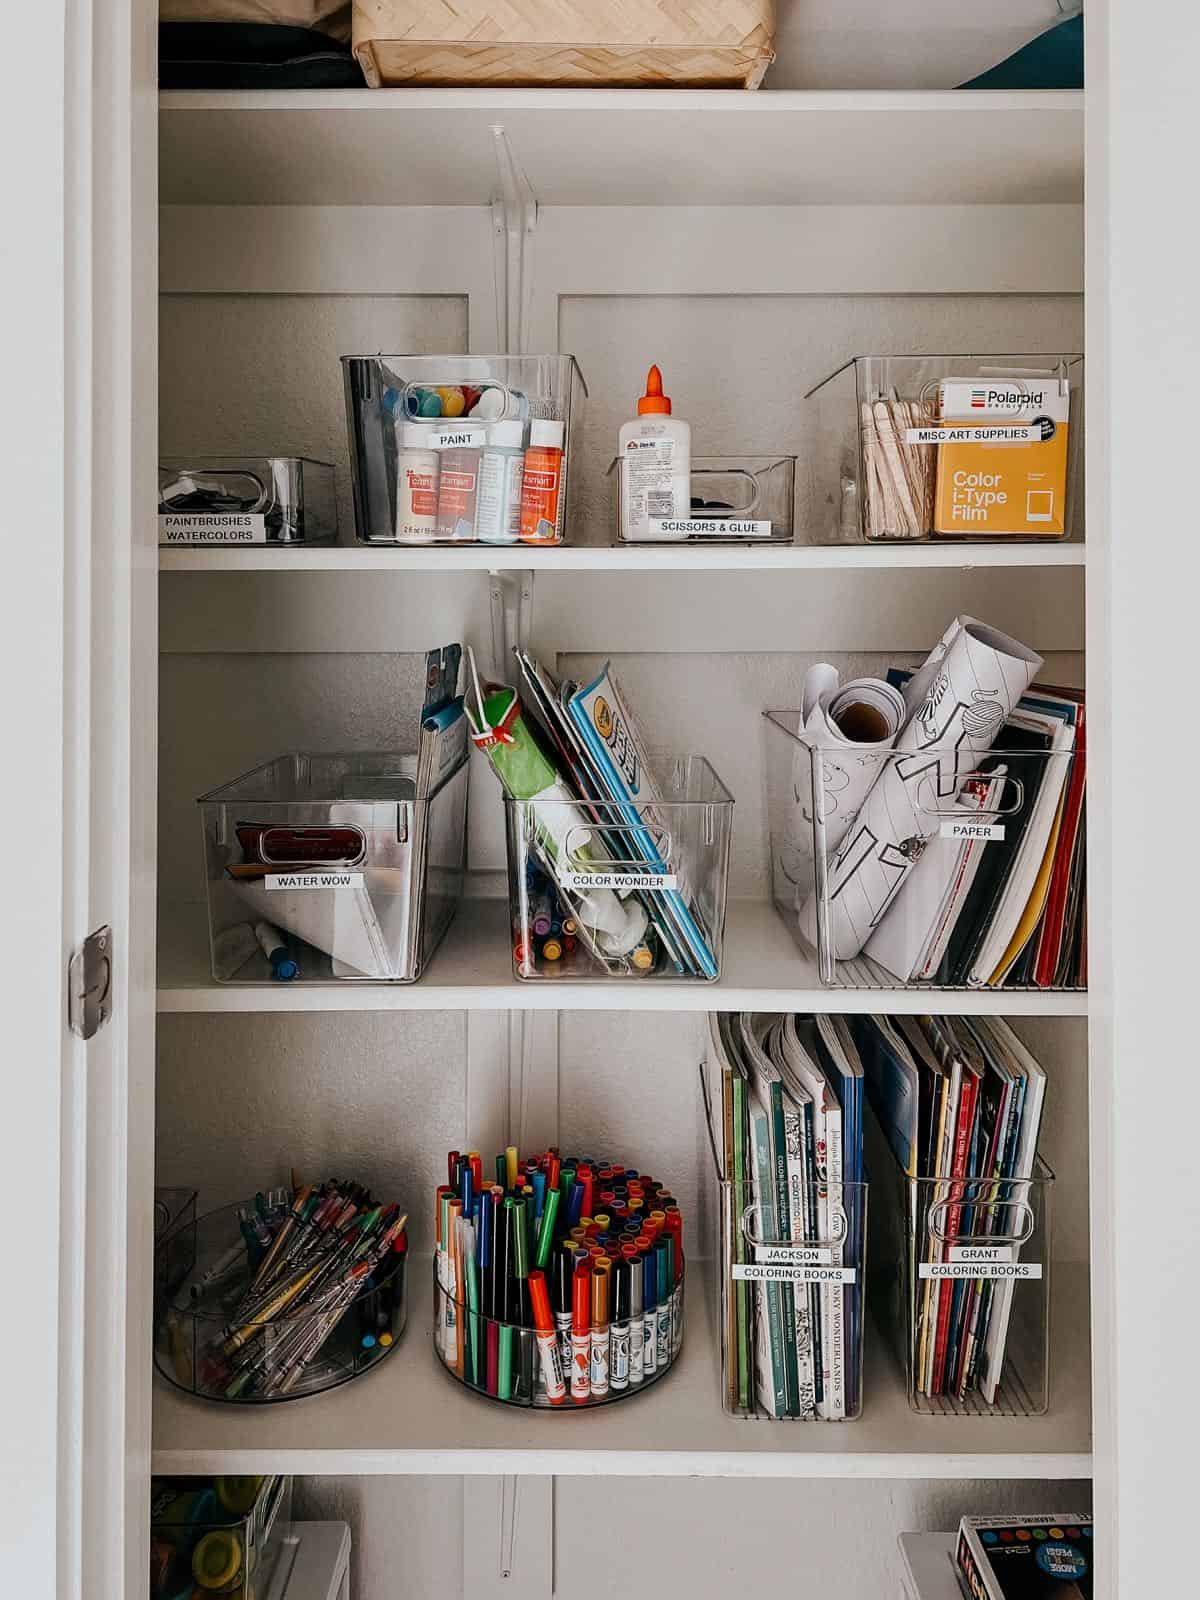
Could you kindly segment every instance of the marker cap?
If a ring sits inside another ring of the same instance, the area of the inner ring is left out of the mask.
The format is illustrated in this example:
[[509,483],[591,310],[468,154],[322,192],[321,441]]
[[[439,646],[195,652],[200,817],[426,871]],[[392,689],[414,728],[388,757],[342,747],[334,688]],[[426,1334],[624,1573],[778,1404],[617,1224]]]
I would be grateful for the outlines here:
[[535,1328],[543,1331],[553,1329],[553,1323],[549,1295],[544,1274],[541,1270],[535,1268],[530,1271],[528,1279],[530,1300]]
[[576,1264],[572,1285],[573,1330],[579,1332],[586,1330],[590,1326],[591,1262],[585,1259]]
[[[608,1323],[609,1295],[609,1275],[607,1271],[596,1270],[592,1272],[591,1289],[591,1321],[593,1326],[602,1326]],[[598,1269],[601,1263],[597,1263]]]
[[629,1263],[624,1261],[616,1266],[614,1276],[613,1303],[612,1319],[614,1323],[627,1323],[631,1314],[631,1273]]
[[575,1262],[574,1252],[566,1249],[559,1249],[554,1252],[551,1258],[551,1297],[554,1311],[559,1314],[572,1311],[572,1284]]
[[636,1317],[643,1315],[643,1286],[644,1276],[642,1259],[636,1255],[629,1261],[631,1316]]

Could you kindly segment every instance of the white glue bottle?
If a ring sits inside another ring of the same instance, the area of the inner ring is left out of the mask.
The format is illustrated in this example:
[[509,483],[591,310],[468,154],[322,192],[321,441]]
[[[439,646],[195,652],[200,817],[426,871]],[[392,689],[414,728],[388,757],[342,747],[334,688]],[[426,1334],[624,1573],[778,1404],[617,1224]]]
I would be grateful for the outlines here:
[[672,401],[663,394],[661,372],[655,364],[648,371],[645,394],[637,401],[638,416],[622,426],[618,436],[621,538],[636,541],[677,541],[687,538],[686,530],[658,525],[685,522],[691,514],[691,424],[672,416]]
[[519,420],[502,420],[490,424],[487,433],[487,441],[481,458],[475,516],[475,538],[483,543],[514,544],[519,543],[524,462],[524,424]]
[[396,538],[402,542],[428,542],[434,539],[436,530],[440,464],[438,453],[429,447],[429,429],[427,424],[409,422],[400,427],[400,448],[397,459]]

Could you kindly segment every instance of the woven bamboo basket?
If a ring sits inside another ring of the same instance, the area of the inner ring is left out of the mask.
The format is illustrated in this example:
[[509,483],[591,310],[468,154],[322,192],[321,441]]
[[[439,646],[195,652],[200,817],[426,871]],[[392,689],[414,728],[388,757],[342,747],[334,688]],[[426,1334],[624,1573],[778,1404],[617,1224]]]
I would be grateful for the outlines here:
[[774,57],[775,0],[452,0],[354,0],[353,49],[370,86],[675,86],[757,88]]

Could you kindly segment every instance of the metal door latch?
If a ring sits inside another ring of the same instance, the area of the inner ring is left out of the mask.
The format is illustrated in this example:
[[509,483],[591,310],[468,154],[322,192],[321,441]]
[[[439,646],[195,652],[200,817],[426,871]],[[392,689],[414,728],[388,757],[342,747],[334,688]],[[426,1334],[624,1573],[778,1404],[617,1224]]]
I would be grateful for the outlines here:
[[90,1040],[111,1015],[111,963],[113,934],[110,926],[105,925],[90,934],[71,957],[68,976],[69,1020],[72,1031],[84,1040]]

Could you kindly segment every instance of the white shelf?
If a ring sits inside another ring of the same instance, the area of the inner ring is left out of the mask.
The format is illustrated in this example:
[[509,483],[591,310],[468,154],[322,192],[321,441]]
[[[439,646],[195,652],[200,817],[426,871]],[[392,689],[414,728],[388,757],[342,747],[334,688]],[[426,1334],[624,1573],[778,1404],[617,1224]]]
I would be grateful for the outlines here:
[[699,571],[758,572],[833,570],[977,569],[981,568],[1084,567],[1086,546],[1079,542],[1061,543],[920,544],[788,545],[741,548],[734,546],[643,547],[627,546],[538,549],[526,547],[249,546],[231,547],[166,547],[159,549],[159,571],[244,572],[250,571],[357,572],[369,571],[492,572],[508,570],[622,572],[668,571],[682,573]]
[[720,1352],[714,1336],[715,1302],[701,1271],[689,1300],[687,1336],[676,1370],[644,1396],[575,1418],[532,1413],[474,1397],[445,1375],[432,1351],[429,1262],[413,1261],[408,1327],[399,1348],[376,1372],[320,1397],[265,1407],[217,1404],[187,1397],[156,1377],[153,1400],[153,1471],[174,1474],[382,1474],[943,1478],[1083,1478],[1091,1475],[1087,1291],[1082,1267],[1060,1271],[1055,1410],[1047,1416],[1021,1419],[924,1417],[909,1410],[899,1370],[869,1325],[863,1417],[850,1424],[768,1424],[727,1417],[720,1408]]
[[1083,188],[1083,96],[1080,92],[545,90],[396,89],[301,91],[176,91],[160,94],[160,197],[165,204],[338,205],[487,205],[496,186],[492,128],[503,125],[541,205],[1024,204],[1079,203]]
[[957,1536],[953,1534],[933,1533],[907,1533],[900,1536],[900,1547],[906,1585],[906,1595],[911,1593],[912,1600],[962,1600],[962,1593],[955,1574],[954,1557]]
[[733,902],[727,918],[724,978],[717,983],[648,980],[625,982],[516,981],[512,977],[507,903],[497,900],[465,900],[423,980],[415,984],[354,983],[216,984],[211,979],[203,908],[192,904],[160,918],[158,1011],[164,1013],[448,1009],[707,1011],[732,1010],[917,1013],[935,1009],[944,1014],[999,1015],[1087,1015],[1087,994],[1004,991],[857,990],[824,988],[773,908],[760,902]]

